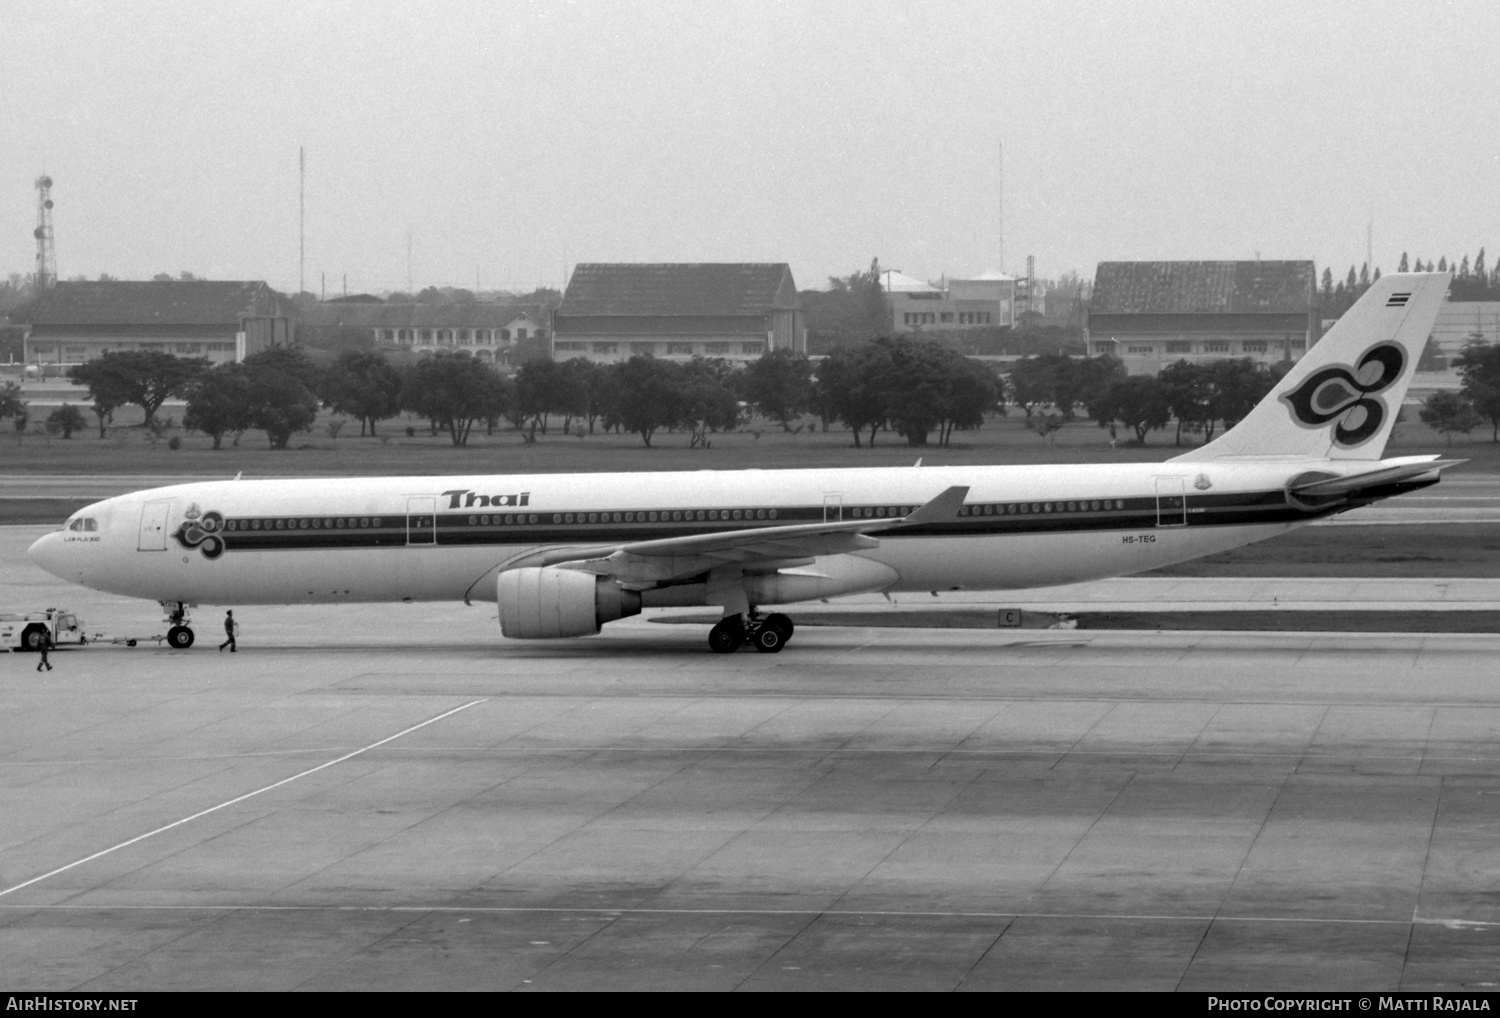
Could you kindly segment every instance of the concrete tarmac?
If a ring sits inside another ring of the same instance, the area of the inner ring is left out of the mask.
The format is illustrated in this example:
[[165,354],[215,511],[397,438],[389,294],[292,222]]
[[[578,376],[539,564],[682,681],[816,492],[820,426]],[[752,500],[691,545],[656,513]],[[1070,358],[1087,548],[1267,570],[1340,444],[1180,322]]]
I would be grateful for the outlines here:
[[[626,621],[589,640],[518,644],[500,638],[492,606],[394,605],[316,609],[243,608],[240,653],[215,652],[220,612],[199,610],[194,650],[97,646],[54,652],[55,671],[38,675],[31,655],[0,655],[0,981],[5,989],[1021,989],[1495,989],[1500,978],[1500,688],[1494,667],[1500,636],[946,631],[804,628],[782,654],[709,655],[702,628]],[[0,562],[7,596],[76,606],[91,624],[145,625],[156,608],[61,587],[18,555],[36,528],[2,528]]]

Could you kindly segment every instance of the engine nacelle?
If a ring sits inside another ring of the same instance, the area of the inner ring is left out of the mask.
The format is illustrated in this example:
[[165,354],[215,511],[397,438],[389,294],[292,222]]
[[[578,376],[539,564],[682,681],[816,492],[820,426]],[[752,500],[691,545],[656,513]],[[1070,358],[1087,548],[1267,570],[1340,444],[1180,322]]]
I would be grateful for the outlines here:
[[503,570],[497,576],[497,598],[502,634],[509,638],[534,639],[582,636],[598,633],[603,623],[640,613],[641,599],[639,593],[626,590],[613,581],[587,572],[551,567]]

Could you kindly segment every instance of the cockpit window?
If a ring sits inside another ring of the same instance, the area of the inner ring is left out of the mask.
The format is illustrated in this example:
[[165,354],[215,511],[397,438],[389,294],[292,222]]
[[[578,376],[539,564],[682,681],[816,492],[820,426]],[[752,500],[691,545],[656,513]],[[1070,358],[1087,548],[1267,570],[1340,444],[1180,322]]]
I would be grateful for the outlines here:
[[94,518],[86,517],[82,517],[73,520],[68,524],[66,529],[70,531],[79,532],[85,531],[90,532],[97,531],[98,527],[97,522]]

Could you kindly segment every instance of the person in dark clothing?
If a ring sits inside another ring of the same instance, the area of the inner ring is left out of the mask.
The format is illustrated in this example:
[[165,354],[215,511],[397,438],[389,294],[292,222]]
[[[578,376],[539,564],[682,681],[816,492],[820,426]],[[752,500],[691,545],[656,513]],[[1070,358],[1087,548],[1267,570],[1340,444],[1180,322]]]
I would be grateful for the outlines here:
[[227,637],[227,639],[218,646],[221,653],[227,645],[232,653],[237,651],[235,639],[237,626],[233,618],[232,610],[226,612],[224,626]]
[[40,672],[44,668],[50,671],[53,667],[50,663],[48,656],[52,641],[50,632],[44,630],[41,634],[38,649],[40,655],[38,664],[36,670]]

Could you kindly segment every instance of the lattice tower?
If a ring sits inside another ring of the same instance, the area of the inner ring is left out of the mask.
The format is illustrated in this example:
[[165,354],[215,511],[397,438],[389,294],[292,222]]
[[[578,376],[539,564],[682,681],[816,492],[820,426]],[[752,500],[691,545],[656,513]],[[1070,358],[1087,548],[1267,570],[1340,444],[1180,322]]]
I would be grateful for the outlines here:
[[55,254],[52,215],[53,203],[51,192],[53,182],[49,175],[36,177],[35,186],[38,192],[37,223],[34,233],[36,246],[35,286],[38,291],[50,288],[57,280],[57,270]]

